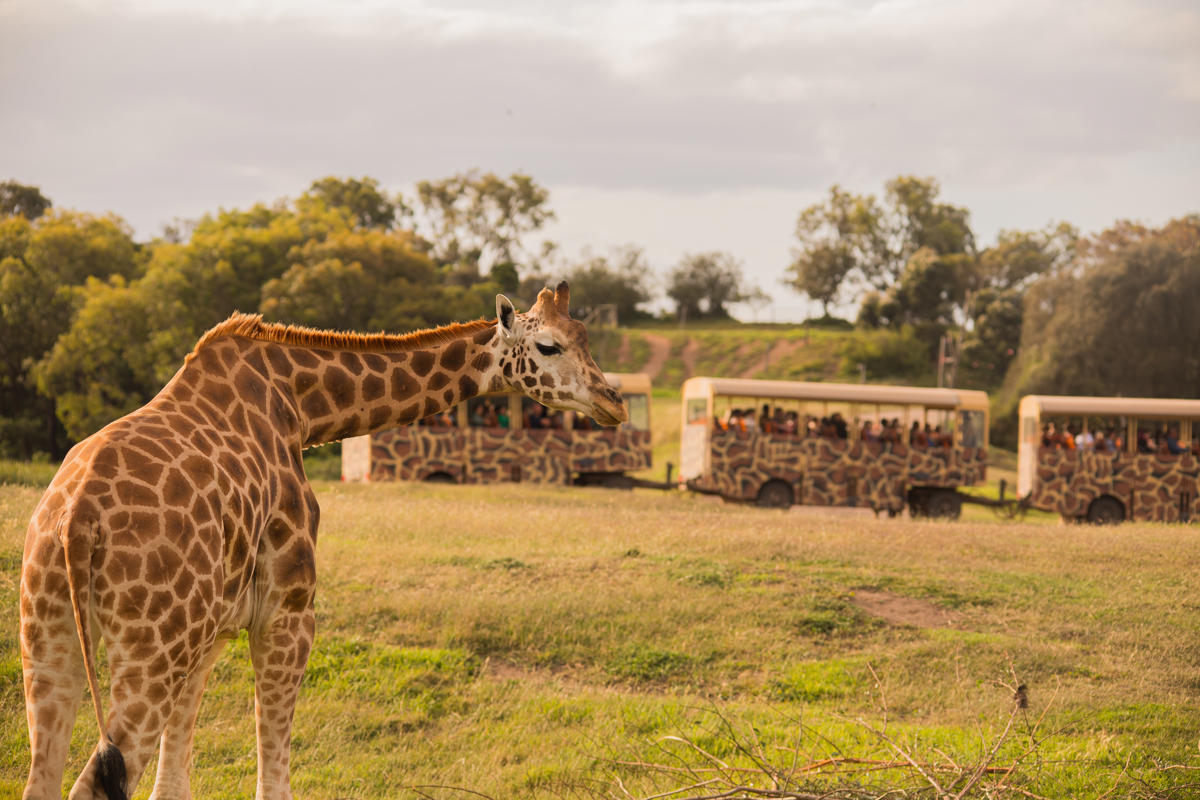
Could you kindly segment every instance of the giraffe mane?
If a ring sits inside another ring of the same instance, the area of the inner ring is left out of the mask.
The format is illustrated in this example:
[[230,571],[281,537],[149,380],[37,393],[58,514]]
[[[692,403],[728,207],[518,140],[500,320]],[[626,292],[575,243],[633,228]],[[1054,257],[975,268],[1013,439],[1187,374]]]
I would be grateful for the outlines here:
[[343,332],[279,323],[263,322],[261,314],[236,313],[210,329],[198,340],[188,360],[206,346],[219,339],[237,337],[304,347],[338,350],[398,352],[449,342],[494,327],[497,321],[482,319],[419,330],[403,334]]

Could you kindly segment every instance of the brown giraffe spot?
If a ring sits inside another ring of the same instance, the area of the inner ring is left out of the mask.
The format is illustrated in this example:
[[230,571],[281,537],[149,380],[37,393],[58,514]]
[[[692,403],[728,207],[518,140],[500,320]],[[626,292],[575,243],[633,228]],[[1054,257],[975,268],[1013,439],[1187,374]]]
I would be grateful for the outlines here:
[[439,410],[439,406],[436,400],[431,397],[427,397],[424,402],[425,403],[422,417],[427,417],[437,413]]
[[321,360],[316,356],[315,352],[302,348],[294,348],[290,350],[291,360],[301,367],[309,369],[314,369],[321,364]]
[[[188,570],[185,570],[180,572],[172,586],[173,590],[178,597],[185,597],[189,595],[195,584],[195,579],[192,572]],[[189,551],[189,562],[192,558]],[[206,559],[199,563],[205,563]]]
[[549,373],[543,372],[540,376],[539,381],[541,385],[552,389],[556,384],[554,378]]
[[495,333],[495,327],[489,327],[475,334],[473,340],[476,344],[485,345],[490,343]]
[[386,390],[386,385],[383,379],[378,375],[370,374],[363,380],[362,387],[362,393],[364,401],[368,402],[372,402],[383,397]]
[[312,419],[328,416],[332,413],[332,409],[324,395],[320,393],[313,392],[308,394],[301,403],[301,409],[305,416]]
[[536,378],[527,375],[523,378],[523,382],[526,387],[532,388],[538,384]]
[[474,397],[478,390],[478,385],[469,375],[461,375],[459,382],[459,390],[463,398]]
[[376,373],[382,373],[387,368],[387,363],[385,359],[379,355],[367,353],[362,355],[363,360],[369,370]]
[[225,409],[234,401],[235,397],[232,387],[229,384],[209,379],[203,384],[202,391],[204,397],[213,403],[219,409]]
[[420,418],[419,405],[414,404],[403,409],[400,413],[398,419],[398,423],[402,425],[410,424]]
[[259,375],[265,378],[269,376],[269,371],[264,360],[260,347],[256,347],[243,355],[243,360]]
[[471,360],[471,367],[478,372],[482,372],[491,366],[493,359],[492,354],[486,351],[481,351]]
[[234,377],[234,385],[239,396],[245,398],[256,398],[261,396],[265,393],[267,385],[261,376],[248,366],[242,366],[236,373]]
[[123,480],[116,484],[117,495],[122,504],[128,506],[156,506],[158,502],[158,495],[148,487],[130,480]]
[[398,401],[406,399],[418,393],[420,389],[419,385],[402,369],[397,368],[392,371],[391,376],[391,396],[393,400]]
[[448,388],[443,394],[444,401],[447,406],[453,405],[457,399],[457,396],[453,388]]
[[315,372],[305,371],[297,374],[294,381],[295,391],[295,395],[299,397],[306,394],[309,390],[319,382],[319,377]]
[[427,351],[422,350],[412,353],[411,365],[412,371],[418,376],[423,377],[427,375],[434,366],[435,360],[433,353]]
[[391,415],[391,408],[387,406],[378,406],[370,412],[368,420],[368,427],[371,429],[377,429],[381,428]]
[[450,378],[444,372],[438,372],[431,376],[428,381],[426,388],[430,391],[436,391],[440,390],[450,383]]
[[451,372],[455,372],[462,368],[465,363],[466,349],[466,342],[462,340],[456,340],[446,347],[442,352],[440,362],[443,367]]
[[[175,603],[176,597],[169,591],[158,590],[149,596],[149,602],[145,608],[145,618],[151,621],[155,621],[165,614],[171,606]],[[138,587],[144,593],[147,591],[142,587]],[[188,574],[185,570],[182,575]]]
[[282,348],[275,344],[268,344],[265,348],[265,355],[273,371],[277,374],[285,378],[290,377],[294,369],[292,360],[285,355]]
[[339,359],[342,365],[351,375],[358,376],[363,370],[363,364],[358,355],[352,352],[343,352],[339,355]]
[[511,362],[504,362],[503,371],[505,378],[512,378],[513,374],[513,366]]
[[137,538],[139,544],[146,544],[161,535],[161,524],[159,515],[151,510],[144,512],[131,512],[130,519],[130,528]]
[[354,402],[356,395],[356,387],[354,382],[341,368],[331,367],[325,371],[324,380],[324,386],[333,402],[334,407],[344,408]]

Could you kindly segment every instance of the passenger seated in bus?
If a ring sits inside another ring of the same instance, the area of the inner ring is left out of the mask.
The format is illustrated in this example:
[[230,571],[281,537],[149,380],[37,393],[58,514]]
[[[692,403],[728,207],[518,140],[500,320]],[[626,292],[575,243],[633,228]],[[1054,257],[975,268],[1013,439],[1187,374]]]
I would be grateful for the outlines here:
[[758,426],[756,418],[756,411],[752,408],[748,408],[743,411],[742,420],[742,430],[749,433],[754,433],[758,431]]
[[1147,430],[1141,427],[1137,433],[1137,453],[1152,453],[1155,451],[1152,440]]
[[782,425],[782,432],[788,435],[797,435],[799,432],[799,416],[797,411],[788,411],[785,416]]
[[878,442],[881,438],[875,433],[873,422],[870,420],[866,420],[863,425],[861,431],[861,439],[865,442]]
[[1184,448],[1179,445],[1179,429],[1173,425],[1167,430],[1166,434],[1163,438],[1163,445],[1166,453],[1174,455],[1180,455],[1185,452]]
[[1043,424],[1041,444],[1044,449],[1057,449],[1059,446],[1058,436],[1053,422],[1047,422]]
[[468,419],[469,426],[474,427],[481,427],[485,426],[483,409],[486,405],[481,403],[471,404],[469,412]]
[[770,413],[769,405],[764,403],[761,408],[758,418],[759,426],[764,433],[774,433],[774,421]]
[[482,422],[485,427],[499,427],[497,410],[492,403],[485,403],[483,407]]
[[916,447],[926,447],[928,443],[928,437],[924,430],[922,430],[921,425],[919,421],[914,421],[910,430],[909,436],[910,444]]
[[805,434],[806,438],[816,438],[820,436],[822,426],[815,416],[811,415],[806,415],[805,430]]
[[848,426],[846,421],[840,412],[835,412],[831,418],[831,422],[834,428],[834,434],[837,439],[848,439]]
[[1095,442],[1095,437],[1090,431],[1085,429],[1076,434],[1074,438],[1074,443],[1077,450],[1090,452],[1094,450]]
[[497,405],[496,418],[498,427],[507,429],[510,425],[510,418],[507,403],[498,403]]

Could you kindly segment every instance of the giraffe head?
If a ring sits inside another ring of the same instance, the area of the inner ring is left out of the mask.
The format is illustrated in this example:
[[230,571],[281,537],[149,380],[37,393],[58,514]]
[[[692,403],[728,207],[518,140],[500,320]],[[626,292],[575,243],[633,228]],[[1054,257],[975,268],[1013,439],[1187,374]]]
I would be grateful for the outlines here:
[[500,372],[510,387],[551,408],[584,413],[603,425],[614,426],[627,420],[628,416],[620,395],[606,380],[590,355],[585,325],[569,317],[569,286],[563,280],[552,293],[548,288],[542,289],[533,307],[526,313],[518,314],[509,300],[502,295],[497,295],[497,324],[501,347]]

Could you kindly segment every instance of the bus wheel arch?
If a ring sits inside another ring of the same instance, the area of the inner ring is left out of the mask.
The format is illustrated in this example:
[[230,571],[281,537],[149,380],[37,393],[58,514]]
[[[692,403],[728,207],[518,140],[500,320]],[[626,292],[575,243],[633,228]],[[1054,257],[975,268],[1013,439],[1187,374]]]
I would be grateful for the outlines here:
[[444,471],[437,471],[426,475],[423,479],[424,482],[433,483],[457,483],[455,477],[448,472]]
[[787,509],[795,502],[795,495],[791,485],[784,480],[776,478],[766,481],[760,488],[755,502],[759,507]]
[[1119,499],[1109,494],[1105,494],[1098,497],[1089,504],[1086,516],[1087,521],[1092,524],[1105,525],[1118,524],[1124,522],[1127,516],[1125,506]]

